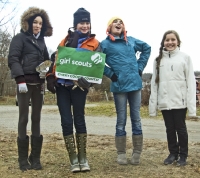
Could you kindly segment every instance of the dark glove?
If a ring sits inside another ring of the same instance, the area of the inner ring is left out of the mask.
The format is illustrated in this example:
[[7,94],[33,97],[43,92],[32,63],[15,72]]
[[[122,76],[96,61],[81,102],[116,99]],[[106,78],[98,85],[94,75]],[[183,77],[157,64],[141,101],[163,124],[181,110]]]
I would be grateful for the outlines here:
[[114,73],[111,77],[111,81],[113,82],[117,82],[118,78],[116,74]]
[[92,84],[88,82],[85,78],[81,77],[80,77],[77,82],[78,82],[78,85],[83,88],[89,88],[91,85]]
[[138,70],[140,77],[142,76],[142,71],[140,70]]
[[47,82],[47,89],[54,94],[55,94],[56,90],[55,87],[56,79],[55,81],[55,76],[51,75],[46,78]]

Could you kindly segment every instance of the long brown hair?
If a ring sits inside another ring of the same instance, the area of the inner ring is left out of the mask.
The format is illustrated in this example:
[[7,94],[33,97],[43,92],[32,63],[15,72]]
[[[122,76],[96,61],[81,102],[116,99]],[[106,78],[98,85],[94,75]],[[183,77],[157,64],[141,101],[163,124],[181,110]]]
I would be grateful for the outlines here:
[[159,49],[159,54],[156,58],[156,67],[157,73],[155,81],[157,84],[159,81],[159,68],[162,57],[162,51],[164,47],[164,42],[166,38],[167,35],[172,33],[176,36],[178,43],[178,47],[180,48],[181,41],[179,35],[176,31],[172,30],[169,30],[164,33],[160,46],[161,45]]

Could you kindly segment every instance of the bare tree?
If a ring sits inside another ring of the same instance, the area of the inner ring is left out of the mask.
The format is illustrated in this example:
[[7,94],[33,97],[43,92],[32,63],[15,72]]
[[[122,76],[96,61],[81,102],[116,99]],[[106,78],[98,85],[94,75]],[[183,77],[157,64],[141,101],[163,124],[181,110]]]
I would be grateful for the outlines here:
[[9,46],[12,38],[10,34],[9,34],[7,30],[3,31],[2,32],[0,28],[0,96],[3,96],[4,92],[5,81],[7,80],[10,75],[10,71],[8,67],[8,63],[7,59]]
[[17,22],[12,20],[11,22],[12,32],[12,33],[13,38],[16,34],[16,31],[18,24]]
[[9,8],[7,7],[11,7],[12,2],[8,0],[0,0],[0,27],[4,26],[6,24],[12,20],[15,16],[16,10],[17,10],[17,6],[12,6],[14,7],[10,10],[6,10]]
[[[16,15],[17,11],[17,5],[18,1],[16,0],[0,0],[0,96],[5,96],[3,95],[8,94],[8,89],[10,90],[8,86],[9,83],[9,85],[13,83],[13,80],[11,80],[9,67],[8,66],[8,52],[10,44],[12,38],[11,33],[13,33],[13,36],[15,36],[16,32],[17,25],[13,20]],[[12,32],[9,31],[7,30],[10,29],[12,28]],[[14,89],[16,88],[12,87],[10,88],[14,88]]]

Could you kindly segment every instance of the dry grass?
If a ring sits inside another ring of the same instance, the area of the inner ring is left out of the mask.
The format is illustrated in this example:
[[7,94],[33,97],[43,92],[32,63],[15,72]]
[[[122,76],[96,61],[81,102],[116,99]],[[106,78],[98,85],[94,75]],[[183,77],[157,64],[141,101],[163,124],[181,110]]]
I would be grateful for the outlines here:
[[[94,106],[87,106],[86,104],[85,110],[85,114],[88,116],[107,116],[109,117],[116,116],[116,112],[114,102],[112,101],[108,101],[110,102],[103,101],[105,102],[92,102],[93,105],[94,103]],[[141,118],[149,119],[150,118],[149,115],[148,106],[142,105],[140,111]],[[57,112],[57,113],[59,112],[57,108],[55,109],[49,109],[45,111],[45,109],[43,109],[43,112],[53,112],[53,113]],[[163,119],[162,115],[160,111],[158,111],[158,115],[155,117],[150,117],[153,119]],[[185,119],[195,121],[199,121],[199,117],[188,117]],[[197,107],[197,115],[200,116],[200,107]],[[127,112],[128,116],[130,115],[129,106],[127,108]],[[90,103],[87,104],[91,104],[91,102]]]
[[[144,140],[144,146],[141,158],[141,164],[137,166],[129,165],[124,166],[116,164],[116,151],[114,145],[114,136],[106,136],[88,135],[88,144],[87,153],[91,171],[86,173],[71,173],[69,170],[69,161],[62,137],[62,135],[58,134],[44,135],[44,142],[42,152],[41,161],[44,169],[39,171],[31,170],[24,172],[20,171],[18,167],[17,154],[16,133],[11,132],[7,133],[3,129],[0,132],[0,178],[33,178],[37,177],[42,178],[101,178],[105,177],[108,178],[131,178],[135,177],[140,178],[146,177],[153,178],[195,178],[200,177],[200,143],[194,143],[189,145],[189,150],[188,165],[184,167],[176,167],[176,165],[169,165],[167,166],[163,165],[163,161],[168,153],[166,142],[162,142],[157,140]],[[127,145],[127,154],[130,159],[132,149],[131,138],[128,138]]]
[[[110,102],[104,101],[101,101],[97,102],[87,102],[88,104],[92,103],[97,105],[93,107],[87,107],[87,104],[85,111],[86,115],[97,116],[103,116],[101,115],[108,116],[116,116],[115,106],[114,105],[114,101],[108,101]],[[45,94],[44,103],[46,105],[56,105],[56,100],[55,95],[52,94],[48,92],[48,93]],[[0,97],[0,105],[15,105],[15,97]],[[142,105],[141,108],[140,114],[142,118],[149,118],[149,114],[148,107],[147,105]],[[157,117],[153,117],[151,118],[157,119],[161,119],[162,117],[162,115],[160,111],[158,111],[158,113]],[[188,120],[191,120],[196,121],[200,119],[197,117],[187,117]],[[198,104],[197,109],[197,116],[200,116],[200,107]],[[130,116],[129,107],[127,107],[127,112]],[[58,112],[57,108],[56,110],[52,110],[51,112]],[[48,111],[49,113],[49,110]]]
[[[3,128],[0,132],[0,177],[3,178],[58,178],[121,178],[129,177],[127,178],[147,178],[145,177],[154,178],[195,178],[200,177],[200,143],[189,143],[189,150],[188,165],[180,168],[175,165],[171,165],[167,166],[163,165],[163,161],[168,154],[167,143],[157,140],[152,140],[144,139],[144,147],[141,159],[141,164],[137,166],[129,165],[125,166],[121,166],[116,163],[116,155],[117,157],[114,141],[114,136],[110,136],[102,135],[103,136],[91,135],[88,136],[88,147],[87,152],[89,163],[91,167],[91,171],[86,173],[78,173],[74,174],[69,171],[69,161],[62,137],[60,134],[56,134],[44,135],[44,142],[42,152],[41,161],[43,166],[43,170],[37,171],[32,170],[25,172],[21,172],[18,167],[17,156],[17,147],[16,140],[17,134],[14,132],[9,132]],[[102,102],[94,107],[86,107],[86,115],[101,115],[112,116],[116,115],[113,102]],[[128,158],[130,158],[132,150],[131,138],[128,138],[127,145],[127,152]],[[141,114],[142,118],[148,118],[148,107],[144,105],[141,109]],[[9,99],[5,99],[3,103],[10,104]],[[57,108],[56,110],[48,110],[49,113],[54,112],[58,112]],[[198,106],[197,113],[199,116],[200,109]],[[158,118],[162,117],[161,116],[160,112]],[[196,118],[191,118],[195,121]],[[14,98],[12,102],[14,105]]]

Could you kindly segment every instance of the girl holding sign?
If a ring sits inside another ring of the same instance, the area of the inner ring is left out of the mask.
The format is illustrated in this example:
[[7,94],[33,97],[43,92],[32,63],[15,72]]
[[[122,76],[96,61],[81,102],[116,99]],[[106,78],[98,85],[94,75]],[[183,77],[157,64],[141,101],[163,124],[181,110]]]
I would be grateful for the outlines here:
[[[84,112],[86,100],[86,96],[88,92],[88,88],[92,85],[88,81],[83,78],[82,77],[78,79],[77,84],[79,87],[74,88],[74,83],[72,80],[66,79],[59,77],[55,77],[55,66],[56,60],[53,67],[52,65],[47,76],[47,86],[48,90],[57,95],[57,102],[59,110],[61,117],[61,123],[63,135],[66,146],[69,156],[71,168],[69,169],[73,172],[85,171],[89,171],[90,169],[86,156],[87,128],[86,130],[85,116]],[[64,47],[79,48],[86,49],[92,51],[100,51],[100,47],[99,42],[95,39],[95,35],[91,34],[90,13],[83,8],[79,8],[74,14],[74,25],[73,30],[69,28],[67,36],[60,42],[59,47]],[[55,60],[59,54],[56,53],[55,58],[52,56]],[[74,133],[73,126],[75,129],[75,139],[74,137]],[[76,149],[79,153],[77,155]]]

